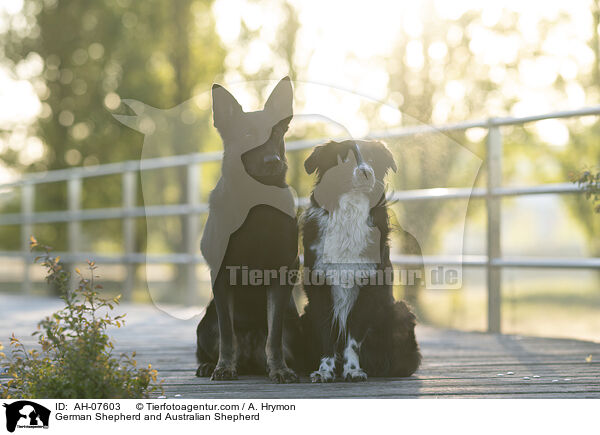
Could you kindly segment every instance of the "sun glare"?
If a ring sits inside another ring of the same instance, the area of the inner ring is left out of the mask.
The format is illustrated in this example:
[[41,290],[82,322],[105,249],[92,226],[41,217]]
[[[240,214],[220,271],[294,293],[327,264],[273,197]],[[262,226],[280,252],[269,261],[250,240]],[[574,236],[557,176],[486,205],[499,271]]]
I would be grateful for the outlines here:
[[[409,68],[420,72],[425,62],[438,63],[442,69],[450,47],[456,46],[466,34],[471,40],[469,49],[488,72],[491,81],[498,86],[497,96],[505,95],[519,98],[510,113],[504,113],[500,99],[490,94],[489,103],[482,111],[487,116],[526,115],[553,110],[565,109],[565,99],[556,95],[553,86],[559,77],[566,82],[568,108],[575,108],[586,104],[585,93],[577,82],[578,71],[589,69],[593,57],[587,42],[590,36],[589,0],[575,0],[566,4],[560,1],[538,2],[508,1],[503,8],[497,2],[472,0],[415,2],[404,1],[392,2],[377,0],[364,4],[348,2],[294,2],[300,24],[297,41],[295,64],[302,66],[298,73],[298,80],[331,85],[383,100],[389,95],[389,61],[398,56],[403,57]],[[262,5],[236,0],[236,7],[223,0],[217,0],[214,6],[218,32],[228,46],[228,66],[238,66],[250,74],[257,72],[273,57],[268,38],[262,36],[277,37],[280,20],[267,18],[275,13],[271,1]],[[430,31],[432,19],[459,20],[466,12],[479,13],[480,19],[466,28],[451,25],[444,39],[432,40],[425,49],[422,36]],[[449,122],[451,102],[462,99],[468,91],[460,81],[450,81],[446,87],[446,94],[439,96],[438,107],[434,108],[434,122]],[[236,50],[242,22],[262,35],[243,52]],[[542,35],[538,28],[544,20],[556,19],[561,13],[569,19]],[[328,104],[320,95],[308,95],[300,102],[308,107]],[[517,17],[517,33],[497,31],[495,27],[505,25],[511,16]],[[534,46],[542,47],[540,55],[523,57],[523,52]],[[398,53],[397,42],[399,37],[407,38],[406,49]],[[234,72],[227,76],[234,81],[239,81],[242,77]]]

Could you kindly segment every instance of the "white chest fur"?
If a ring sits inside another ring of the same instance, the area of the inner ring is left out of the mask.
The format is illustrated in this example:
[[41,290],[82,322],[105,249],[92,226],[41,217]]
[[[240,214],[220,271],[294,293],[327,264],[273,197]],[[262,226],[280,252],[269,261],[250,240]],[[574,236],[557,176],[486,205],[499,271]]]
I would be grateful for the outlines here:
[[338,324],[340,333],[345,332],[347,318],[358,296],[359,289],[354,283],[354,278],[359,275],[363,276],[375,270],[378,259],[369,254],[378,233],[369,223],[370,204],[368,196],[361,192],[352,191],[342,195],[339,200],[339,207],[328,214],[321,210],[312,213],[319,213],[318,219],[320,232],[319,242],[312,247],[317,259],[314,268],[336,278],[335,284],[331,287],[333,307],[333,320]]
[[369,213],[369,199],[364,193],[356,192],[350,192],[341,196],[339,200],[339,207],[330,213],[322,235],[324,239],[323,258],[323,263],[369,263],[369,259],[363,256],[371,240],[372,228],[368,225]]

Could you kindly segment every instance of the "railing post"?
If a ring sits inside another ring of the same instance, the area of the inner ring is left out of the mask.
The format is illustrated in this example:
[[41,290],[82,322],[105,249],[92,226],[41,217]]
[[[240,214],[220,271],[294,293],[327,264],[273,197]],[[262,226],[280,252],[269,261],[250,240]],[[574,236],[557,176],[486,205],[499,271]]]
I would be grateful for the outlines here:
[[195,257],[199,249],[197,242],[198,226],[198,217],[196,213],[192,208],[199,203],[199,187],[200,169],[198,164],[195,163],[187,165],[187,187],[186,191],[187,195],[186,202],[189,208],[186,218],[187,233],[186,248],[186,252],[188,256],[188,263],[186,269],[186,304],[192,305],[196,302],[197,285],[196,266]]
[[74,288],[77,284],[78,280],[75,275],[76,259],[76,255],[80,248],[79,243],[81,232],[81,224],[79,218],[76,214],[81,210],[81,197],[82,179],[76,176],[68,180],[68,190],[67,194],[68,204],[68,210],[70,214],[68,224],[68,252],[73,260],[68,262],[68,270],[71,274],[70,289]]
[[135,220],[131,213],[135,206],[137,185],[136,171],[125,171],[122,175],[122,207],[125,214],[122,226],[123,248],[124,264],[126,271],[125,281],[123,285],[123,296],[125,300],[131,300],[135,283],[136,264],[132,262],[132,255],[135,249]]
[[27,294],[31,293],[31,282],[29,274],[30,267],[29,244],[33,228],[31,222],[34,209],[34,197],[35,193],[33,184],[23,184],[21,188],[21,211],[23,218],[21,229],[21,247],[23,262],[23,279],[21,288],[23,293]]
[[493,260],[501,258],[501,198],[492,194],[494,190],[502,186],[502,136],[498,126],[490,125],[488,130],[486,159],[487,165],[487,195],[486,199],[487,213],[487,264],[486,268],[487,276],[488,306],[488,332],[501,333],[501,283],[502,271],[500,267],[493,265]]

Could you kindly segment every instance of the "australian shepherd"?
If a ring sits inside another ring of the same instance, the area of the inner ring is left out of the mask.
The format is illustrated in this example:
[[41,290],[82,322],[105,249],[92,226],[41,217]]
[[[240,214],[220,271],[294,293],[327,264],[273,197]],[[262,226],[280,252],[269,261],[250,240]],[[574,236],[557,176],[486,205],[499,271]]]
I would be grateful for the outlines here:
[[383,143],[375,141],[348,141],[338,142],[333,141],[315,148],[304,164],[309,175],[316,172],[317,181],[310,199],[310,205],[303,217],[303,233],[305,290],[308,300],[302,320],[303,327],[308,343],[312,382],[331,382],[338,376],[347,381],[364,381],[369,376],[403,377],[412,375],[420,365],[421,357],[414,331],[416,318],[404,302],[393,300],[393,275],[388,238],[390,231],[384,179],[389,170],[397,171],[392,154]]

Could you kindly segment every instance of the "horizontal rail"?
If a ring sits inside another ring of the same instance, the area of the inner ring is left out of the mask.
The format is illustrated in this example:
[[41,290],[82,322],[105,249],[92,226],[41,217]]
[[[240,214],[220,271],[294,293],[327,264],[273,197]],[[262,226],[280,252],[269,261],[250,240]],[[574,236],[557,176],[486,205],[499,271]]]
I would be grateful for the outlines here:
[[[178,216],[192,214],[200,214],[208,212],[208,204],[200,204],[191,206],[186,204],[178,204],[176,205],[136,207],[129,209],[117,207],[113,208],[101,208],[73,211],[60,211],[38,212],[29,215],[29,222],[33,224],[46,223],[53,223],[79,221],[118,219],[130,217],[145,217]],[[18,213],[10,214],[0,215],[0,225],[13,225],[22,223],[25,215]]]
[[128,171],[132,171],[149,170],[188,166],[190,164],[195,164],[221,161],[223,152],[209,152],[188,154],[139,160],[135,160],[85,167],[70,168],[50,171],[43,173],[24,174],[20,180],[0,185],[0,190],[6,188],[19,186],[25,184],[42,184],[54,182],[67,181],[73,178],[87,178],[111,175],[119,175]]
[[[64,263],[84,263],[89,260],[101,264],[198,264],[203,264],[204,260],[202,256],[198,255],[191,256],[183,253],[156,254],[134,253],[122,254],[118,253],[112,254],[101,254],[89,252],[70,252],[54,251],[50,254],[55,257],[59,256]],[[23,258],[23,255],[14,251],[0,251],[0,257],[5,257]],[[40,257],[40,253],[26,253],[25,258],[31,263],[36,257]]]
[[[101,264],[205,264],[204,258],[200,255],[192,255],[180,253],[156,254],[135,253],[125,254],[102,254],[87,252],[52,252],[52,256],[60,256],[62,261],[69,263],[83,263],[89,260]],[[600,258],[574,258],[518,257],[505,257],[501,259],[492,259],[489,263],[492,267],[515,268],[551,268],[574,269],[600,269]],[[484,267],[488,266],[487,255],[433,255],[429,256],[401,255],[391,255],[391,263],[396,266],[451,266]],[[23,258],[19,251],[0,251],[0,257],[9,258]],[[39,253],[29,253],[25,256],[30,261],[39,256]]]
[[506,256],[501,259],[493,259],[491,262],[491,266],[507,268],[554,268],[577,269],[600,269],[600,258],[592,258],[588,257],[576,258],[558,258],[554,257],[550,258],[522,257],[506,257]]
[[489,196],[496,197],[522,196],[529,195],[552,194],[577,193],[581,192],[580,187],[572,183],[555,183],[550,184],[531,186],[503,187],[493,189],[488,192],[488,188],[436,188],[409,190],[392,192],[387,199],[397,201],[432,200],[443,200],[473,198],[481,198]]
[[515,268],[553,268],[576,269],[600,269],[600,258],[587,258],[527,257],[506,257],[488,260],[487,255],[474,255],[432,256],[412,256],[392,255],[391,260],[394,265],[415,266],[415,265],[434,266],[454,266],[487,267],[489,263],[492,267]]
[[[35,184],[66,181],[72,178],[84,178],[120,174],[127,171],[139,171],[186,166],[192,164],[221,161],[223,151],[216,151],[146,159],[120,162],[87,167],[72,168],[48,171],[44,173],[24,174],[20,180],[8,183],[0,184],[0,190],[25,184]],[[495,126],[502,126],[517,125],[550,119],[560,119],[576,117],[600,115],[600,105],[580,109],[554,112],[522,117],[503,117],[449,124],[438,126],[426,125],[422,126],[383,130],[365,135],[366,139],[410,137],[421,134],[430,134],[457,131],[463,131],[473,128],[489,128]],[[332,138],[322,139],[290,141],[286,145],[286,150],[293,151],[308,149]]]
[[[117,219],[132,217],[145,217],[178,216],[193,214],[202,214],[208,212],[208,204],[203,203],[190,206],[186,204],[150,206],[141,206],[127,209],[118,207],[112,208],[101,208],[73,211],[56,211],[38,212],[28,215],[30,224]],[[387,198],[391,201],[406,202],[410,201],[463,199],[470,198],[482,198],[488,195],[486,188],[431,188],[392,192]],[[580,192],[580,188],[572,183],[558,183],[536,186],[514,187],[505,187],[496,189],[491,192],[491,196],[505,197],[544,194],[552,194],[575,193]],[[0,214],[0,225],[19,225],[24,221],[25,215],[21,213]],[[307,207],[309,203],[309,198],[299,198],[296,206]]]
[[594,116],[600,115],[600,106],[592,106],[584,108],[564,111],[551,112],[543,114],[520,117],[499,117],[458,123],[454,123],[437,126],[425,125],[413,127],[392,129],[384,130],[371,133],[365,137],[373,139],[388,137],[386,138],[400,138],[416,136],[422,134],[430,134],[459,131],[463,131],[474,128],[485,128],[518,125],[550,119],[562,119],[575,117]]

